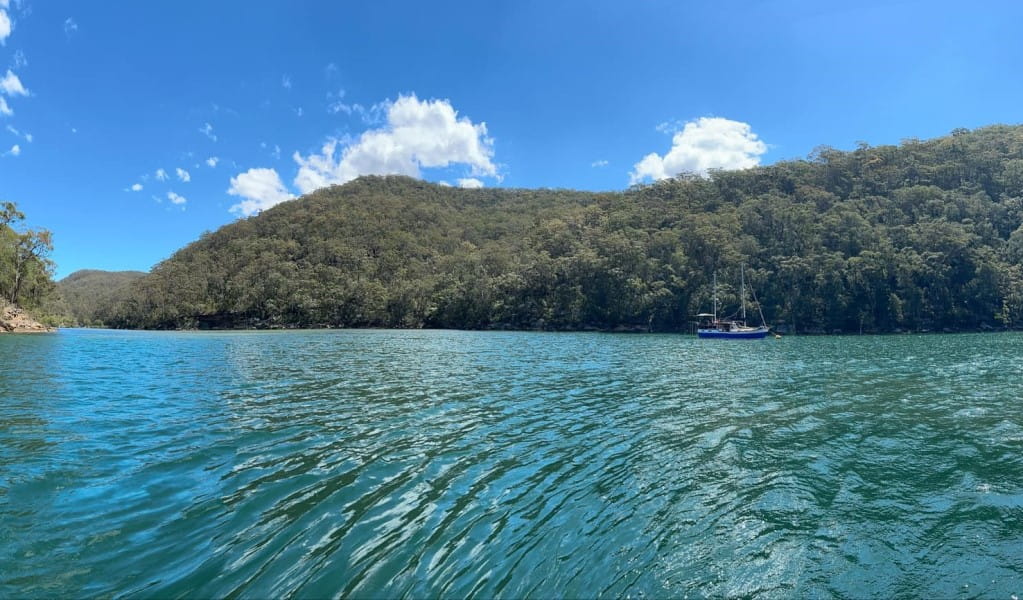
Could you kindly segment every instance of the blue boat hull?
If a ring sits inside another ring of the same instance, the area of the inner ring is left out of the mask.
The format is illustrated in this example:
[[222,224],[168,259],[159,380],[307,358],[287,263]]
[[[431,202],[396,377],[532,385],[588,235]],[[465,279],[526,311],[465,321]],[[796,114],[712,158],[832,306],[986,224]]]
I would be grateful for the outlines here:
[[701,338],[740,339],[762,339],[766,337],[768,333],[768,329],[760,329],[752,331],[741,331],[735,332],[715,330],[698,330],[698,337]]

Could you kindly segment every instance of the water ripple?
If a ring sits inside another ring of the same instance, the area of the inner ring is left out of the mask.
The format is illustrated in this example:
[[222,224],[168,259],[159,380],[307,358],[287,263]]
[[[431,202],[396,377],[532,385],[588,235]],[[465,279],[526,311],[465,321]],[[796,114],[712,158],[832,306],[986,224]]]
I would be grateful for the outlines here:
[[0,597],[85,596],[202,597],[426,597],[1009,596],[1023,592],[1019,539],[1023,539],[1023,420],[1015,409],[1023,384],[1018,335],[796,338],[747,344],[712,343],[676,336],[386,331],[187,334],[69,331],[53,336],[0,339]]

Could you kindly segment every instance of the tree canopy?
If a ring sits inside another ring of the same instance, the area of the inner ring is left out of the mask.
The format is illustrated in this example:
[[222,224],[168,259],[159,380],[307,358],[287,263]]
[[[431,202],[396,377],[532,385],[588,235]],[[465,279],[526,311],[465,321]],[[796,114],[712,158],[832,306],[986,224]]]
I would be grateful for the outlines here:
[[3,201],[0,205],[0,298],[15,305],[30,309],[41,306],[51,295],[54,289],[52,279],[53,264],[49,257],[53,249],[52,235],[48,230],[18,229],[19,225],[24,221],[25,215],[19,211],[14,203]]

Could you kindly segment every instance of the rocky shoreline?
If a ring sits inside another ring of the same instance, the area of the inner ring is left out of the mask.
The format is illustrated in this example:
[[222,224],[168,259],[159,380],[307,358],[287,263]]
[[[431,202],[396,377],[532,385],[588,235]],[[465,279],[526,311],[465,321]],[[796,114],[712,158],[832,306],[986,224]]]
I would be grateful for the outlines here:
[[55,329],[42,324],[30,317],[23,309],[4,303],[0,302],[0,334],[7,333],[47,333],[55,331]]

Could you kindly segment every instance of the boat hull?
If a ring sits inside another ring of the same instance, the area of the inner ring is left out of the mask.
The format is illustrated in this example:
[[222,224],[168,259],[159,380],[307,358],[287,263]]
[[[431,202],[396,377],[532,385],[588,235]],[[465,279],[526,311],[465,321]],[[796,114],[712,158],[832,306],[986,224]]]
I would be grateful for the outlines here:
[[766,337],[768,333],[768,328],[757,328],[757,329],[745,331],[726,331],[710,329],[701,329],[697,332],[699,338],[736,339],[762,339]]

